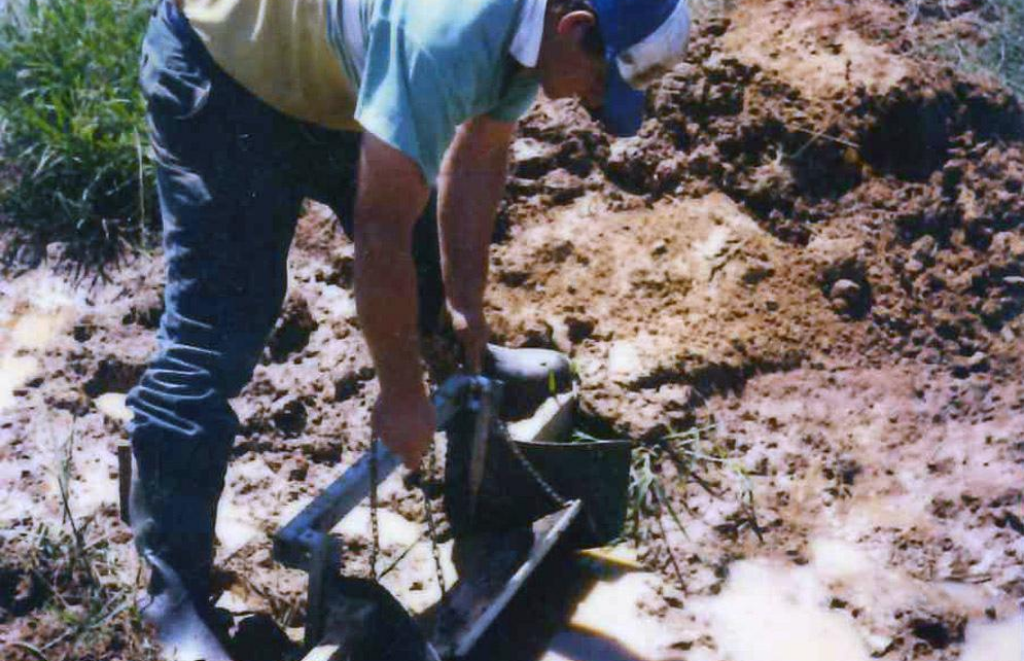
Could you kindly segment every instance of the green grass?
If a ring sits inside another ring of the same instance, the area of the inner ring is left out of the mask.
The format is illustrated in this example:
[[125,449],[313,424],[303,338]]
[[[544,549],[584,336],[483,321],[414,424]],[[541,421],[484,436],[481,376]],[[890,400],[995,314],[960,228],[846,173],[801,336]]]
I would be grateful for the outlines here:
[[26,242],[41,246],[54,241],[67,242],[67,257],[91,265],[102,264],[117,256],[125,246],[139,245],[148,240],[154,215],[152,168],[145,157],[144,103],[137,84],[138,55],[151,4],[149,0],[29,0],[16,12],[10,9],[0,20],[0,228],[15,239],[7,243],[7,259]]
[[[942,38],[935,41],[915,38],[916,52],[925,55],[936,55],[969,73],[986,73],[994,76],[1015,93],[1019,99],[1024,100],[1024,0],[984,0],[975,10],[956,15],[949,13],[944,3],[938,0],[932,0],[931,14],[941,19],[945,18],[961,26],[974,36],[969,38],[956,37]],[[910,26],[921,25],[922,6],[925,0],[912,0],[906,4]]]
[[[673,494],[689,516],[699,516],[688,507],[685,497],[679,500],[679,490],[686,484],[692,482],[716,498],[734,497],[737,504],[735,513],[729,517],[737,537],[742,533],[749,532],[763,542],[763,531],[758,521],[754,489],[749,473],[729,445],[718,438],[716,425],[710,423],[668,433],[648,442],[634,447],[631,460],[626,523],[621,539],[614,543],[630,540],[636,545],[652,543],[652,532],[662,540],[671,567],[681,585],[685,582],[677,554],[668,543],[670,526],[674,526],[687,537],[685,523],[673,501]],[[589,442],[603,440],[581,430],[574,430],[573,442]],[[712,475],[729,477],[730,484],[724,484]],[[669,464],[675,468],[671,478],[664,470]]]
[[6,659],[37,659],[49,661],[90,658],[147,660],[156,658],[154,647],[147,641],[142,620],[135,603],[135,587],[121,578],[122,550],[103,536],[91,535],[92,541],[85,543],[74,531],[41,525],[22,542],[26,552],[17,562],[42,592],[43,605],[9,624],[21,631],[11,649],[5,651]]
[[979,64],[993,71],[1002,78],[1005,82],[1020,98],[1024,99],[1024,0],[989,0],[989,4],[999,18],[993,27],[992,38],[978,50],[977,57]]

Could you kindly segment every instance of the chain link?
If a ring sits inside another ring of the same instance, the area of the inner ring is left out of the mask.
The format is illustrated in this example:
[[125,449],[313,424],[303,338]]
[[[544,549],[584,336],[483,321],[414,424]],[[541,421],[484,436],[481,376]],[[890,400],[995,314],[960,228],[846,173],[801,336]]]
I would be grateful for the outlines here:
[[533,464],[526,458],[521,449],[510,436],[502,421],[497,422],[501,427],[498,435],[505,441],[520,464],[533,479],[551,501],[559,507],[565,507],[569,504],[567,500],[558,493],[543,477]]
[[378,463],[377,450],[379,441],[373,441],[370,450],[370,508],[371,532],[372,537],[371,544],[371,552],[369,576],[373,581],[378,581],[377,565],[380,548],[378,511]]
[[[429,495],[426,489],[424,480],[421,484],[421,492],[423,497],[424,513],[428,529],[437,581],[443,598],[447,592],[444,577],[437,531],[435,520]],[[428,454],[429,468],[429,477],[436,478],[438,474],[437,468],[438,464],[436,444],[432,439]]]
[[[373,581],[378,581],[380,577],[376,571],[380,553],[379,513],[378,486],[379,481],[377,447],[375,442],[371,449],[369,469],[370,475],[370,492],[371,550],[369,576]],[[436,524],[430,499],[424,483],[421,483],[420,489],[423,499],[424,512],[430,540],[437,581],[443,597],[448,592],[445,584]],[[437,463],[436,444],[432,441],[428,452],[429,464],[429,476],[437,475]]]

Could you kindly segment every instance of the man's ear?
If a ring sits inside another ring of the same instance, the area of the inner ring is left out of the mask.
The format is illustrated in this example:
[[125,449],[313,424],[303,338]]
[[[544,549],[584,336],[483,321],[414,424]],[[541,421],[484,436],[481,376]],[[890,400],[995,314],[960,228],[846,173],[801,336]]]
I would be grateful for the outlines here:
[[591,12],[584,10],[577,10],[568,13],[559,19],[556,27],[556,31],[559,36],[572,36],[578,41],[582,40],[587,31],[596,25],[596,18]]

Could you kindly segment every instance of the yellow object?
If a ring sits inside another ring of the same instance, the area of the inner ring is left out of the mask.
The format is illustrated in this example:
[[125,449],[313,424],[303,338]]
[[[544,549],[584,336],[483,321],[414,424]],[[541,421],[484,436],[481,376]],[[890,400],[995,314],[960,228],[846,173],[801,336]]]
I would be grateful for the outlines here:
[[621,569],[632,571],[642,571],[646,568],[634,558],[632,553],[618,547],[602,547],[600,548],[587,549],[580,552],[581,556]]
[[327,30],[327,3],[323,0],[182,0],[185,14],[217,64],[239,83],[274,108],[293,117],[334,129],[360,130],[353,117],[357,99],[357,89],[344,73],[340,59],[328,41]]

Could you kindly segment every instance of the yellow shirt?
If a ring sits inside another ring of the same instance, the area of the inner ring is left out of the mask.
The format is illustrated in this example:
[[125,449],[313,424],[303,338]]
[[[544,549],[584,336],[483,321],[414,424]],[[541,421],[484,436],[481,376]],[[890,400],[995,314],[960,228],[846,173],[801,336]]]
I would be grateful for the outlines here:
[[299,119],[335,129],[358,130],[360,125],[354,120],[358,89],[345,73],[338,55],[328,40],[328,0],[179,0],[190,23],[218,65],[239,83],[275,109]]

